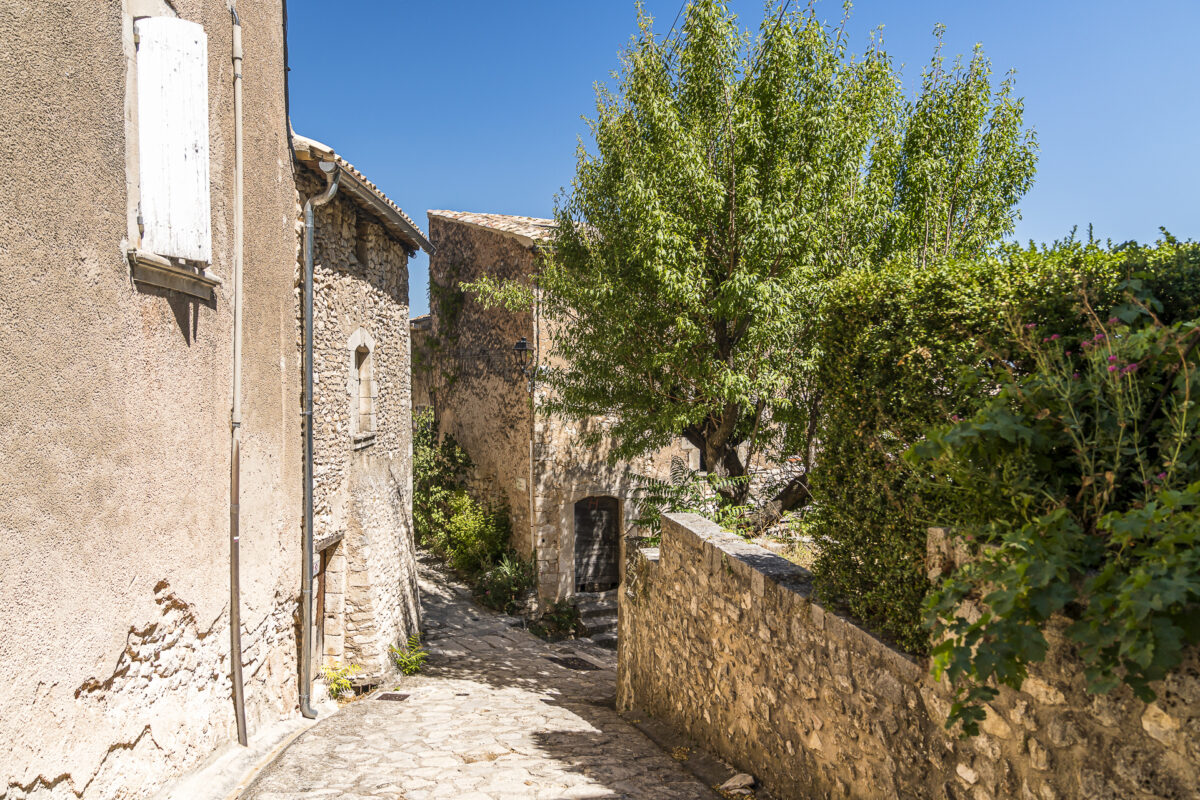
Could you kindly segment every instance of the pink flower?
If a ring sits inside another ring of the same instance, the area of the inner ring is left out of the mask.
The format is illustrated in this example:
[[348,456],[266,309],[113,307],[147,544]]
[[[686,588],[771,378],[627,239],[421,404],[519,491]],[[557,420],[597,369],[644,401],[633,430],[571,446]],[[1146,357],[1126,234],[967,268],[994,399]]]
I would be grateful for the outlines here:
[[1098,332],[1093,338],[1094,341],[1099,341],[1104,339],[1106,335],[1102,332]]
[[1091,342],[1086,340],[1081,342],[1081,347],[1086,348],[1091,346]]
[[1112,324],[1117,324],[1119,320],[1116,316],[1113,316],[1108,319],[1108,323],[1111,325]]
[[1107,369],[1108,369],[1109,372],[1113,372],[1117,370],[1117,367],[1114,365],[1109,365]]
[[1074,372],[1072,377],[1077,380],[1078,379],[1080,378],[1080,374],[1078,372]]
[[1030,330],[1036,328],[1036,323],[1029,323],[1025,325],[1025,329]]
[[1156,476],[1158,480],[1163,480],[1167,477],[1167,473],[1165,472],[1161,472]]
[[1117,361],[1118,356],[1114,355],[1110,355],[1107,360],[1111,362]]
[[1049,337],[1049,340],[1053,341],[1057,340],[1062,337],[1058,334],[1054,334]]
[[1068,357],[1072,356],[1073,352],[1069,350],[1065,352],[1065,355]]

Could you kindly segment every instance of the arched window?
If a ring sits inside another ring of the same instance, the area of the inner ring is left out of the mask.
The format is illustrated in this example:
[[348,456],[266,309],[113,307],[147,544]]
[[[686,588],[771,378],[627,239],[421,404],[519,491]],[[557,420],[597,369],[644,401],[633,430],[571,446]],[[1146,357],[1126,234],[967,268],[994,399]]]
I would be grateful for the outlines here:
[[368,439],[375,435],[377,416],[377,384],[374,378],[373,369],[375,342],[365,329],[359,328],[351,337],[349,342],[350,360],[347,387],[351,405],[350,414],[351,423],[350,430],[352,437],[356,440]]

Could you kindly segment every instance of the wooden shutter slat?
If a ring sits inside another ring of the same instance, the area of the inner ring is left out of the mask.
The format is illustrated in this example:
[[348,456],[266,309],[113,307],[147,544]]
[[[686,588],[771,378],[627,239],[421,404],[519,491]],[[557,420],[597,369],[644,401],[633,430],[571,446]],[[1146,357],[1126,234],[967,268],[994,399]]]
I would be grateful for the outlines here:
[[139,40],[137,58],[140,197],[143,226],[142,248],[163,256],[186,258],[203,262],[211,262],[211,221],[209,176],[208,76],[207,39],[201,24],[168,17],[154,17],[136,21],[135,26]]

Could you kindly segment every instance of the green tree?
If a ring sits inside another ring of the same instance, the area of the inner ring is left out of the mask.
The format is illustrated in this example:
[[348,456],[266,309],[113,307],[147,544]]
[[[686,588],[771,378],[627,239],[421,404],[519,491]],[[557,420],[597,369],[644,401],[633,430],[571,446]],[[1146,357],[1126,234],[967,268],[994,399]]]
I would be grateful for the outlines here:
[[[616,91],[598,86],[596,118],[589,120],[595,151],[579,146],[576,179],[556,206],[557,231],[534,290],[484,280],[468,286],[486,301],[527,308],[535,295],[553,329],[550,366],[543,374],[553,392],[549,410],[573,417],[606,416],[619,458],[644,453],[680,434],[701,450],[709,470],[721,476],[744,476],[750,459],[769,440],[812,462],[820,390],[812,381],[813,333],[826,281],[845,270],[870,268],[900,254],[920,259],[981,254],[1013,229],[1016,201],[1031,185],[1035,162],[1033,134],[1022,128],[1022,107],[1008,78],[993,93],[989,63],[978,49],[970,60],[947,68],[941,53],[941,28],[935,31],[937,48],[914,99],[905,99],[896,70],[876,34],[861,57],[848,53],[845,29],[825,25],[813,11],[771,6],[757,37],[743,31],[724,1],[697,0],[689,4],[679,34],[657,37],[650,17],[639,9],[639,31],[624,54]],[[775,510],[805,502],[808,486],[802,477],[782,489]],[[731,481],[720,490],[732,502],[744,502],[747,482]]]

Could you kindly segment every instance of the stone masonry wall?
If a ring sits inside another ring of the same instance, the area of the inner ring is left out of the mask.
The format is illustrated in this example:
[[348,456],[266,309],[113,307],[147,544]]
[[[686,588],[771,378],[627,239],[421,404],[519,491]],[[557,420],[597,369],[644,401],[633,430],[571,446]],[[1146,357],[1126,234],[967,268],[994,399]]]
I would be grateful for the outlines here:
[[1055,635],[1047,661],[1034,667],[1021,692],[1005,689],[991,706],[980,736],[963,740],[943,729],[950,695],[928,676],[927,665],[894,650],[853,623],[812,601],[808,571],[736,537],[697,515],[664,515],[661,547],[634,552],[620,598],[618,707],[664,718],[762,782],[778,798],[1019,798],[1023,800],[1200,798],[1200,659],[1194,657],[1158,687],[1159,701],[1146,707],[1124,690],[1104,697],[1085,694],[1081,666]]
[[458,291],[458,284],[488,275],[501,280],[530,275],[535,267],[535,252],[518,240],[451,221],[431,213],[429,234],[436,251],[430,259],[430,302],[432,322],[427,351],[435,367],[429,383],[440,435],[451,435],[475,462],[470,489],[477,500],[486,503],[506,502],[511,515],[514,548],[527,557],[533,553],[529,522],[529,465],[531,414],[527,382],[514,358],[512,347],[522,336],[534,343],[532,316],[530,312],[510,312],[502,308],[485,309],[468,294]]
[[636,515],[631,505],[636,483],[630,472],[662,478],[668,475],[671,455],[689,456],[682,444],[632,462],[609,463],[610,446],[602,440],[598,446],[584,445],[581,437],[600,420],[581,423],[550,416],[542,411],[547,396],[545,386],[535,381],[532,405],[528,380],[519,368],[511,351],[515,342],[524,336],[545,365],[552,341],[548,325],[532,313],[483,308],[471,295],[456,291],[459,284],[487,275],[500,280],[530,276],[538,269],[540,256],[535,246],[501,232],[455,222],[435,213],[430,214],[430,235],[437,251],[430,261],[432,326],[423,348],[433,366],[428,379],[440,433],[452,435],[476,463],[470,489],[481,502],[506,501],[512,514],[513,546],[525,556],[536,556],[539,596],[545,600],[561,600],[574,594],[574,503],[587,497],[612,496],[621,500],[622,531]]
[[[315,211],[314,289],[314,537],[319,541],[341,534],[343,538],[330,555],[326,576],[322,657],[363,667],[358,680],[373,681],[389,670],[388,647],[417,629],[419,615],[411,509],[411,414],[407,252],[346,195],[335,195],[333,201]],[[369,348],[374,430],[355,418],[359,387],[354,351],[360,346]],[[306,167],[298,166],[301,197],[321,191],[322,183]]]
[[[611,443],[602,438],[598,446],[584,445],[583,438],[590,427],[601,424],[601,420],[590,420],[585,423],[539,414],[535,426],[534,465],[534,511],[540,596],[547,601],[563,600],[575,593],[575,548],[574,503],[589,497],[610,496],[620,500],[620,535],[625,535],[637,516],[636,495],[639,487],[638,476],[665,479],[669,477],[672,456],[679,456],[686,462],[695,451],[680,441],[655,453],[629,461],[610,462]],[[547,396],[543,386],[537,389],[539,408]]]

